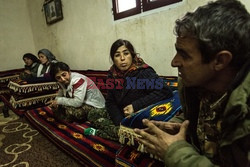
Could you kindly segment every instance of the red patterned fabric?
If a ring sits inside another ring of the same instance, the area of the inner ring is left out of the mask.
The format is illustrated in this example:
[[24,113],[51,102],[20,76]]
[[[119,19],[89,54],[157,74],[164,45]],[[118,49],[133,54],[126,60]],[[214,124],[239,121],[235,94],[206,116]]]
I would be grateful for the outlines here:
[[[132,166],[137,167],[141,166],[145,167],[154,166],[160,167],[165,165],[161,162],[152,158],[147,154],[136,151],[134,147],[126,146],[122,147],[122,145],[113,141],[100,138],[96,136],[83,136],[83,129],[91,126],[86,123],[82,124],[70,123],[65,122],[55,119],[49,107],[43,107],[26,111],[28,109],[26,106],[24,110],[14,108],[10,103],[10,93],[5,93],[2,95],[0,95],[0,100],[17,114],[20,115],[24,115],[29,121],[35,127],[56,145],[78,161],[85,166],[95,167],[96,166],[104,167],[121,166]],[[106,82],[108,71],[88,70],[72,70],[78,72],[92,79],[96,84],[99,89],[100,89],[104,96],[107,95]],[[171,77],[159,76],[167,82],[165,83],[175,90],[177,87],[177,77]],[[9,71],[0,72],[0,78],[11,74],[15,74],[19,72],[19,70],[11,70]],[[20,95],[25,96],[22,92],[18,96],[20,99]],[[46,90],[41,91],[44,92],[47,94]]]
[[99,136],[84,136],[83,131],[86,128],[90,127],[90,124],[86,123],[80,124],[74,123],[70,123],[58,120],[54,117],[52,112],[49,107],[42,107],[25,112],[25,116],[33,126],[34,126],[60,148],[77,160],[82,164],[92,167],[106,167],[119,166],[128,167],[132,166],[137,167],[141,166],[145,167],[164,166],[163,162],[159,161],[155,159],[151,158],[149,154],[138,152],[135,148],[128,146],[123,146],[116,142],[98,137]]
[[151,158],[150,158],[149,154],[143,153],[142,153],[138,151],[132,147],[126,145],[120,148],[117,153],[116,160],[116,166],[123,167],[163,167],[164,165],[164,163],[155,159]]
[[2,71],[0,71],[0,78],[5,77],[3,76],[7,76],[19,74],[24,71],[24,68],[19,68],[21,69],[17,69]]
[[106,166],[108,167],[115,166],[115,159],[117,150],[120,148],[120,144],[114,141],[106,140],[96,136],[84,136],[83,131],[84,129],[89,127],[89,124],[85,123],[83,124],[69,123],[55,119],[53,116],[52,112],[48,106],[41,108],[30,110],[25,113],[25,115],[28,119],[32,125],[33,125],[38,129],[60,148],[70,154],[73,158],[77,159],[81,163],[85,165],[93,167],[96,166]]

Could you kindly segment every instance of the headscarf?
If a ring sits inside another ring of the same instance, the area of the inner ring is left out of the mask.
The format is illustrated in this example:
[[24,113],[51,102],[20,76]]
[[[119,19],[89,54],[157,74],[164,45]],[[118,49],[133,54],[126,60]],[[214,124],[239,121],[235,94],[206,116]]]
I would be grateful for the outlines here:
[[[37,75],[37,77],[43,77],[44,75],[44,74],[48,74],[50,69],[50,64],[51,63],[56,63],[57,61],[55,56],[47,49],[42,49],[38,51],[38,55],[41,53],[45,55],[47,58],[50,63],[49,63],[48,65],[46,65],[40,64],[38,68]],[[43,70],[43,73],[42,72]]]
[[45,55],[47,58],[49,62],[51,62],[56,61],[56,57],[47,49],[42,49],[38,51],[38,55],[41,53]]
[[116,78],[125,77],[132,72],[139,69],[143,68],[147,68],[150,66],[144,62],[142,58],[141,58],[136,55],[133,59],[133,61],[130,68],[124,72],[119,70],[114,63],[113,65],[112,65],[110,69],[110,73],[111,72],[113,77]]

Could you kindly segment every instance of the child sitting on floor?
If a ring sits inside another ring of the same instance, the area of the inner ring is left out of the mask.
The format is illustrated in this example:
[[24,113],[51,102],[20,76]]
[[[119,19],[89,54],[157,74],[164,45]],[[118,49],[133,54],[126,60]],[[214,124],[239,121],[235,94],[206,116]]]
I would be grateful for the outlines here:
[[105,100],[102,94],[93,81],[89,78],[81,74],[75,72],[71,72],[69,66],[65,63],[62,62],[52,63],[50,71],[50,76],[54,79],[59,83],[60,87],[57,97],[53,100],[48,103],[54,112],[56,117],[63,120],[71,122],[74,121],[79,121],[83,122],[87,120],[87,116],[88,112],[92,109],[99,108],[105,108]]

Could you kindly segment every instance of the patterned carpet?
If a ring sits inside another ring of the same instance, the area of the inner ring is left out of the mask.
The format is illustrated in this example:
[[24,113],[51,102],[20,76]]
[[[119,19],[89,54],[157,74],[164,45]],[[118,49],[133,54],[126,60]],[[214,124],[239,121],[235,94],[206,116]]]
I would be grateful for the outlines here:
[[36,130],[28,124],[25,118],[21,118],[15,115],[13,112],[9,111],[11,117],[5,118],[1,112],[0,115],[0,167],[26,166],[35,167],[79,167],[84,165],[81,165],[69,156],[60,150],[46,138]]

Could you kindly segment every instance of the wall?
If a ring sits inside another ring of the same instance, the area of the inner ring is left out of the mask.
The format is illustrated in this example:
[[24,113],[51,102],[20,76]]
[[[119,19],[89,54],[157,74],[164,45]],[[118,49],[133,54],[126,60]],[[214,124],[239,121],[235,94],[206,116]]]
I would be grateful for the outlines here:
[[[6,25],[0,25],[1,31],[3,38],[0,35],[0,55],[0,70],[22,67],[24,63],[18,58],[25,52],[30,51],[36,54],[39,49],[44,48],[48,48],[56,55],[57,59],[68,63],[72,69],[92,69],[105,70],[109,69],[111,63],[109,59],[109,50],[111,45],[116,39],[121,38],[127,39],[131,41],[144,60],[149,64],[161,75],[177,75],[177,69],[171,68],[170,63],[175,53],[174,45],[175,41],[175,37],[173,34],[174,21],[188,11],[194,10],[197,6],[205,4],[209,0],[184,0],[180,3],[142,14],[118,21],[113,21],[111,0],[62,0],[64,20],[48,26],[45,21],[44,12],[42,8],[44,0],[0,0],[0,21]],[[7,59],[2,55],[9,55],[16,60],[14,64],[6,63]],[[244,2],[250,11],[250,0],[242,0],[243,4]],[[11,34],[12,38],[9,37]]]
[[27,6],[26,4],[27,0],[0,0],[0,57],[0,71],[2,71],[17,68],[22,68],[24,65],[22,58],[23,54],[29,52],[34,53],[35,49],[33,38],[33,34],[31,28],[30,19]]
[[[32,24],[34,35],[34,39],[37,50],[43,47],[51,49],[58,59],[66,62],[70,65],[72,69],[92,69],[107,70],[110,66],[109,52],[111,44],[118,38],[122,38],[130,40],[140,54],[142,58],[156,70],[159,75],[177,75],[176,69],[171,68],[170,63],[175,53],[174,45],[175,37],[173,34],[174,21],[188,10],[192,10],[198,5],[206,3],[208,0],[185,0],[178,4],[163,8],[137,16],[119,21],[113,21],[113,17],[111,9],[112,5],[111,0],[73,0],[75,1],[62,0],[64,19],[52,25],[47,26],[45,23],[44,12],[37,12],[37,14],[31,15]],[[42,6],[42,2],[28,0],[31,13],[35,13],[38,7]],[[47,34],[43,32],[46,30]]]

